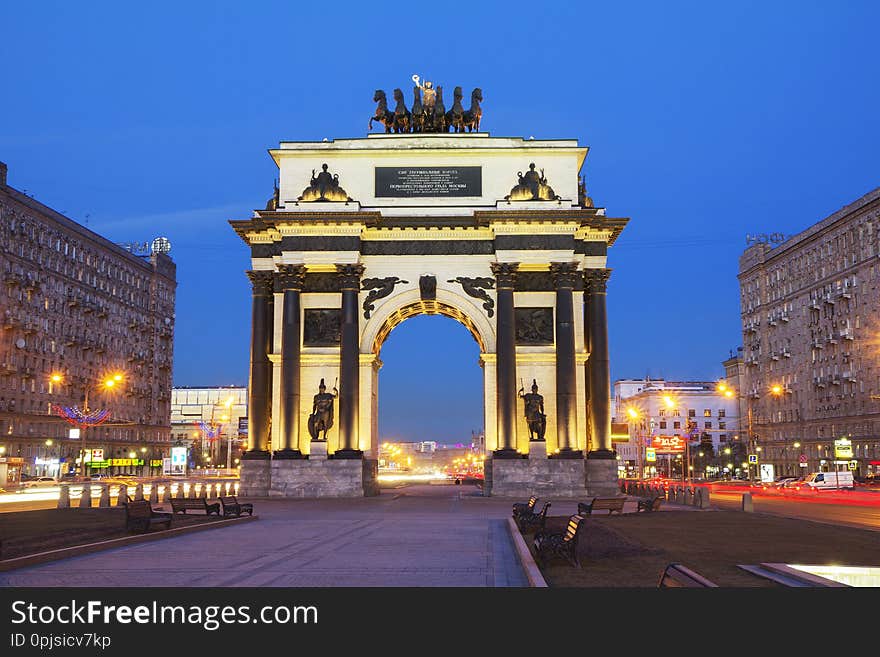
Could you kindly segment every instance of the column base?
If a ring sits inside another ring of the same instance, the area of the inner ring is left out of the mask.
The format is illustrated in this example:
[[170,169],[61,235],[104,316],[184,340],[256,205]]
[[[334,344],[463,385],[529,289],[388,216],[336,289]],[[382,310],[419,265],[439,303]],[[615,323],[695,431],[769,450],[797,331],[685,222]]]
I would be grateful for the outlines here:
[[270,482],[271,478],[270,473],[270,466],[272,462],[267,457],[245,460],[242,461],[240,472],[240,476],[239,497],[263,497],[269,495]]
[[615,451],[611,450],[601,449],[589,451],[586,457],[589,460],[616,460],[617,455]]
[[569,448],[563,448],[559,452],[549,455],[548,458],[561,459],[583,459],[584,455],[582,451],[576,450]]
[[502,448],[492,452],[492,459],[518,459],[525,457],[512,448]]
[[242,460],[269,460],[271,457],[269,450],[248,450],[242,454]]
[[292,460],[299,460],[307,458],[301,451],[288,448],[280,450],[273,452],[273,459]]
[[327,458],[338,460],[348,460],[363,459],[363,451],[348,448],[344,448],[336,451]]
[[592,457],[588,455],[585,461],[585,483],[589,495],[600,497],[615,497],[621,495],[619,484],[617,460],[604,457]]

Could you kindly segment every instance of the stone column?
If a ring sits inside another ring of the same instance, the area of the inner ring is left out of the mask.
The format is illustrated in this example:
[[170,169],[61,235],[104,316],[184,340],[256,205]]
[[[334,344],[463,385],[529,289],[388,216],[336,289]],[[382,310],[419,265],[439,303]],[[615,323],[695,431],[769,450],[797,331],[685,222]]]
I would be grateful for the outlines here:
[[250,371],[248,393],[248,450],[242,455],[242,459],[268,459],[270,455],[268,447],[269,443],[269,426],[271,414],[271,363],[268,357],[271,343],[272,321],[273,271],[247,271],[252,284],[252,325],[250,359]]
[[341,352],[339,398],[339,447],[332,458],[362,458],[363,454],[359,447],[359,372],[360,368],[358,296],[360,289],[360,280],[364,270],[364,265],[336,265],[341,282],[342,300],[341,317]]
[[559,452],[555,458],[583,458],[583,453],[577,449],[576,420],[577,395],[573,298],[574,282],[578,264],[572,263],[551,263],[550,269],[556,289],[555,328],[556,360],[556,408],[557,436]]
[[274,453],[275,459],[299,459],[304,457],[299,448],[300,386],[301,379],[300,364],[301,326],[300,297],[305,277],[305,265],[280,265],[278,269],[280,286],[283,293],[282,342],[281,348],[280,421],[281,449]]
[[611,436],[610,401],[610,374],[608,348],[608,334],[606,308],[606,286],[612,270],[606,269],[585,270],[586,293],[588,298],[587,305],[588,310],[587,314],[588,324],[585,328],[589,335],[589,346],[590,350],[588,371],[590,391],[589,412],[592,444],[587,459],[614,459],[615,455],[612,449]]
[[497,311],[496,316],[497,330],[496,366],[497,446],[492,458],[519,458],[516,448],[516,403],[517,399],[515,333],[514,288],[518,263],[492,263],[491,268],[496,279]]

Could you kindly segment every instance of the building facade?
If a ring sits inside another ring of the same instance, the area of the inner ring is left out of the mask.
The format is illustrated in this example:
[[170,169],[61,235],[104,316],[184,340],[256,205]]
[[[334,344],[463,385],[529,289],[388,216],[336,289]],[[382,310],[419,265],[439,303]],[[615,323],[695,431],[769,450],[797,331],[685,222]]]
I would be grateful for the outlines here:
[[[700,477],[713,473],[717,460],[740,436],[740,418],[737,400],[726,396],[717,389],[717,382],[676,382],[648,378],[616,380],[614,384],[614,403],[615,423],[628,423],[629,439],[615,443],[623,475],[630,477],[659,475],[666,476],[672,471],[682,472],[683,460],[689,457],[693,474]],[[658,460],[650,462],[649,448],[654,449]],[[742,463],[735,463],[732,471],[742,467]],[[711,456],[706,448],[709,443],[713,446]],[[721,472],[726,465],[722,463],[719,467]]]
[[171,431],[173,444],[190,447],[189,461],[192,468],[234,468],[239,464],[242,450],[247,438],[247,387],[221,386],[217,387],[174,387],[171,393]]
[[[20,458],[23,473],[56,476],[73,470],[82,448],[100,451],[88,471],[125,472],[158,472],[169,445],[176,269],[171,259],[163,252],[139,257],[6,184],[6,166],[0,164],[0,395],[0,444],[7,458]],[[62,407],[83,407],[87,398],[89,408],[110,410],[106,423],[83,430],[84,441],[70,438],[71,426],[58,414]],[[113,389],[101,384],[109,377],[115,377]]]
[[[880,322],[877,311],[880,307],[880,187],[780,244],[758,243],[747,248],[740,259],[739,276],[742,314],[744,383],[741,393],[752,421],[754,445],[762,447],[762,460],[775,466],[777,474],[798,475],[808,472],[852,468],[859,477],[880,470]],[[852,456],[835,455],[835,440],[850,440]]]

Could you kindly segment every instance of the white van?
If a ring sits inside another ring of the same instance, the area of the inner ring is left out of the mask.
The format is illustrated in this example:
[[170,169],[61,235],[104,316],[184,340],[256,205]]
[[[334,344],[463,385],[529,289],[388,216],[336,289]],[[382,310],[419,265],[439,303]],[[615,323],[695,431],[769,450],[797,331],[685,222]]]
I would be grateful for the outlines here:
[[828,472],[815,472],[807,475],[801,485],[807,487],[815,489],[834,489],[843,488],[850,489],[854,488],[854,481],[852,471],[844,470],[846,471]]

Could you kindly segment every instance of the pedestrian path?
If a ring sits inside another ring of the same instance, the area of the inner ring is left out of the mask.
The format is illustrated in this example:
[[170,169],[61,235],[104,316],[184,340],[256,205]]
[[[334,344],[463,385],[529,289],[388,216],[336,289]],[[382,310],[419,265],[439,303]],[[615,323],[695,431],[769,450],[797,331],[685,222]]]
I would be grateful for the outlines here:
[[439,587],[448,586],[491,587],[528,586],[505,524],[510,512],[510,500],[480,497],[470,486],[416,486],[387,491],[377,498],[326,500],[255,500],[255,508],[259,521],[114,549],[0,574],[0,586],[62,586],[85,587],[186,586],[209,587],[236,586],[262,587],[405,586]]

